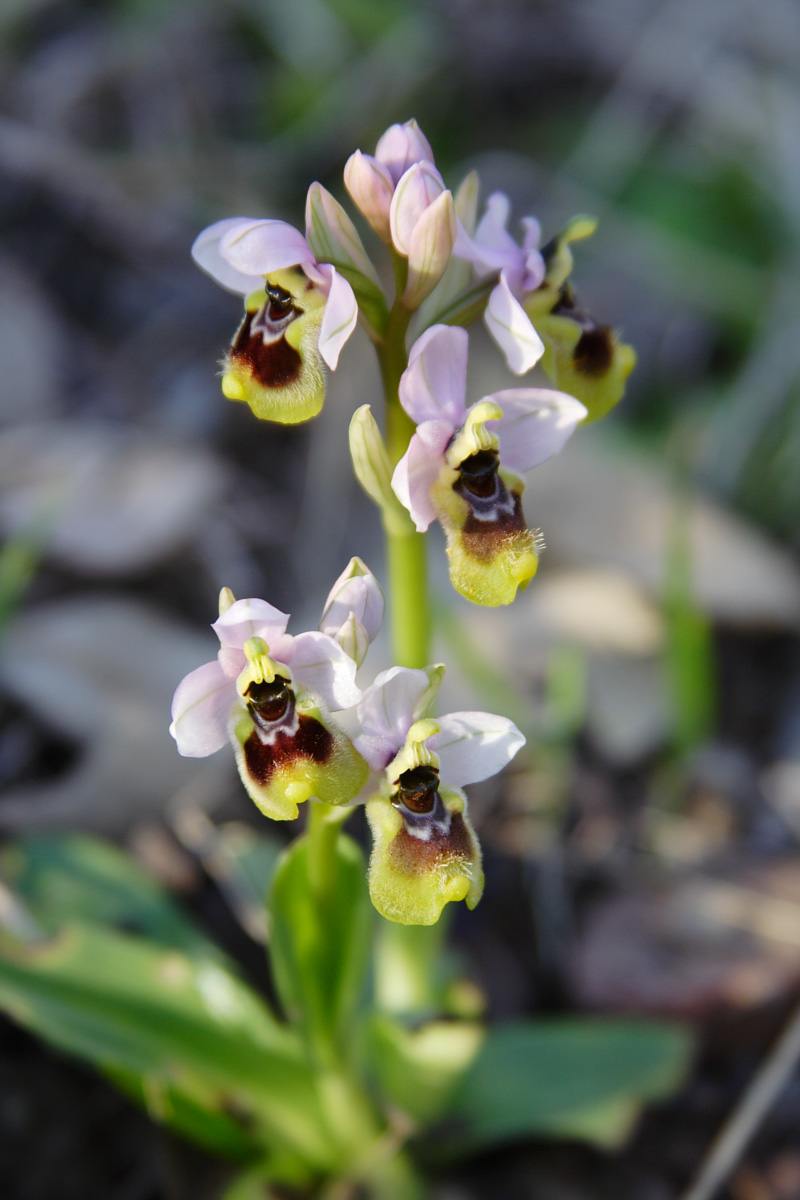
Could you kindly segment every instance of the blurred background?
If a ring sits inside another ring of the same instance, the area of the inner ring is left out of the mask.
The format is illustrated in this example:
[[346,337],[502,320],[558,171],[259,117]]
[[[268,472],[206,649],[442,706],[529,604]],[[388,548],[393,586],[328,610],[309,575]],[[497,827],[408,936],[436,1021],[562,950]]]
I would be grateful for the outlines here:
[[[6,841],[63,830],[95,832],[122,842],[258,974],[260,871],[245,879],[234,846],[257,844],[266,861],[289,831],[259,824],[226,754],[201,763],[179,758],[167,733],[169,698],[182,674],[215,653],[209,625],[221,584],[293,612],[297,629],[316,626],[327,587],[355,552],[382,575],[380,522],[350,476],[345,427],[356,405],[379,402],[378,378],[363,334],[348,345],[321,418],[303,429],[262,425],[219,393],[216,367],[239,318],[238,302],[194,269],[187,250],[199,229],[224,215],[271,215],[301,226],[307,183],[318,178],[343,200],[342,165],[354,148],[370,151],[386,125],[416,116],[450,185],[476,166],[488,191],[507,190],[517,218],[535,212],[548,239],[577,211],[599,216],[599,233],[577,247],[574,280],[587,307],[637,348],[639,363],[620,409],[529,478],[525,510],[549,545],[536,581],[510,611],[475,610],[449,591],[441,541],[432,536],[431,565],[441,621],[436,651],[450,666],[444,705],[511,714],[529,735],[529,751],[505,780],[475,790],[472,809],[487,856],[487,894],[476,914],[457,913],[452,936],[493,1017],[574,1011],[667,1015],[692,1024],[700,1048],[682,1095],[648,1115],[616,1154],[537,1143],[487,1157],[442,1184],[443,1194],[663,1200],[679,1195],[800,994],[800,540],[800,148],[800,12],[794,0],[435,0],[431,3],[358,0],[4,0],[0,9],[0,535],[0,831]],[[8,1197],[145,1200],[185,1194],[186,1156],[97,1078],[3,1022],[0,1046],[0,1180]],[[738,1166],[727,1193],[736,1200],[800,1198],[800,1074],[796,1076]],[[495,348],[477,331],[471,360],[470,399],[511,384]],[[388,646],[379,644],[372,663],[388,666]]]

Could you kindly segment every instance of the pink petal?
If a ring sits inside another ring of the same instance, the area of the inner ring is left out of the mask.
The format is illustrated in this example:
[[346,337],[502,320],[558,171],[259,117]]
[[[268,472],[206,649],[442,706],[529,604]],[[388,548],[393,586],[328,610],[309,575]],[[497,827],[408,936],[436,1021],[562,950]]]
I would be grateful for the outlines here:
[[441,781],[444,786],[457,788],[489,778],[504,768],[525,743],[525,738],[513,722],[503,717],[481,712],[457,712],[436,719],[441,730],[429,738],[426,745],[439,756]]
[[317,697],[327,709],[335,711],[353,706],[361,699],[362,693],[355,681],[356,663],[333,638],[321,632],[308,631],[290,639],[286,638],[280,649],[280,660],[290,667],[295,683]]
[[397,184],[390,208],[390,225],[392,240],[395,247],[401,254],[408,255],[414,229],[421,215],[429,206],[446,189],[441,176],[434,166],[428,162],[420,162],[410,167],[402,176]]
[[284,633],[290,617],[266,602],[256,598],[236,600],[219,619],[212,624],[222,646],[241,649],[249,638],[256,636],[261,637],[269,644]]
[[430,497],[430,492],[441,470],[444,460],[444,453],[454,431],[453,425],[445,421],[427,421],[419,425],[410,442],[407,452],[398,462],[392,477],[392,487],[399,500],[410,513],[419,532],[424,532],[436,518],[436,510]]
[[218,662],[214,661],[203,665],[185,677],[177,687],[172,701],[170,734],[176,741],[180,754],[189,757],[203,757],[214,753],[225,745],[228,735],[228,723],[236,701],[235,689]]
[[255,218],[235,217],[218,221],[202,231],[195,240],[191,248],[192,257],[199,267],[225,289],[241,295],[246,295],[261,286],[262,276],[237,270],[220,252],[220,244],[223,238],[234,230],[248,227],[253,224]]
[[492,336],[503,352],[510,370],[516,374],[523,374],[532,368],[544,352],[544,345],[523,308],[513,295],[505,274],[501,272],[499,281],[490,296],[484,316],[485,322]]
[[336,370],[341,350],[355,328],[358,317],[358,307],[355,295],[351,286],[345,278],[331,266],[323,263],[320,267],[327,277],[329,290],[319,335],[319,350],[324,360],[331,370]]
[[417,424],[428,421],[445,419],[455,428],[464,420],[469,336],[464,328],[435,324],[414,342],[409,355],[409,364],[402,376],[399,387],[399,398],[404,409]]
[[394,187],[394,181],[387,168],[370,156],[357,151],[348,159],[344,169],[344,183],[353,201],[374,230],[385,242],[390,238],[389,223],[389,213]]
[[426,671],[399,667],[394,667],[379,674],[372,685],[365,691],[356,711],[358,730],[353,739],[357,749],[374,769],[379,770],[386,766],[402,747],[408,732],[416,717],[417,708],[430,686],[430,677]]
[[314,263],[314,256],[303,235],[288,223],[279,220],[262,219],[242,223],[225,234],[220,243],[220,253],[227,262],[240,272],[263,277],[277,270]]
[[408,168],[419,162],[433,163],[434,158],[432,148],[414,119],[402,124],[395,124],[388,128],[378,141],[375,153],[376,160],[386,168],[395,185]]
[[527,471],[559,453],[577,426],[587,416],[587,410],[581,402],[569,395],[555,390],[531,388],[504,390],[484,398],[496,402],[503,410],[503,418],[487,423],[499,436],[501,464],[517,472]]

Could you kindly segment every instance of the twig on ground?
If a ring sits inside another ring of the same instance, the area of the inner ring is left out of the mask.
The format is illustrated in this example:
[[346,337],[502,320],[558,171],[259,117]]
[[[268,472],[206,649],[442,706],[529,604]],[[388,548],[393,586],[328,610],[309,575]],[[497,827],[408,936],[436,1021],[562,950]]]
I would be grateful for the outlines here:
[[682,1200],[711,1200],[733,1170],[759,1126],[787,1084],[800,1059],[800,1006],[799,1004],[780,1036],[711,1146],[694,1180],[683,1195]]

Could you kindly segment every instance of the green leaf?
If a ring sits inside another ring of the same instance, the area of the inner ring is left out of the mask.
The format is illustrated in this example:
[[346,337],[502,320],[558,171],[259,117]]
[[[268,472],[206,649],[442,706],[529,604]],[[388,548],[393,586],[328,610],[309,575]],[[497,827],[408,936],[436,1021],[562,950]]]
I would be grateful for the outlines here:
[[390,1100],[426,1129],[426,1145],[434,1156],[450,1158],[474,1152],[492,1144],[532,1136],[580,1138],[606,1146],[618,1145],[627,1135],[643,1101],[664,1097],[679,1084],[688,1060],[689,1042],[685,1032],[671,1025],[631,1021],[571,1020],[509,1024],[484,1033],[480,1026],[435,1024],[412,1033],[383,1017],[372,1028],[371,1056],[379,1082]]
[[183,1112],[173,1110],[173,1124],[201,1137],[201,1118],[215,1126],[203,1139],[220,1147],[230,1136],[230,1124],[223,1130],[215,1115],[226,1114],[250,1137],[255,1148],[282,1156],[287,1176],[303,1162],[323,1170],[335,1160],[335,1151],[326,1133],[315,1083],[299,1040],[278,1023],[257,995],[218,961],[193,957],[140,939],[89,926],[74,925],[50,940],[24,945],[7,938],[0,939],[0,1007],[21,1024],[59,1047],[99,1066],[140,1097],[160,1096]]
[[0,871],[44,929],[53,933],[72,920],[104,926],[119,926],[130,932],[146,935],[155,942],[182,950],[188,954],[223,960],[222,952],[193,925],[163,889],[150,878],[129,856],[112,844],[86,835],[69,834],[37,836],[22,839],[5,849],[0,856]]
[[372,913],[367,893],[365,860],[359,846],[346,835],[338,835],[326,864],[331,873],[320,888],[307,834],[293,843],[285,852],[277,870],[270,899],[272,963],[280,999],[289,1017],[301,1026],[316,1050],[324,1054],[326,1048],[343,1038],[346,1045],[350,1036],[350,1026],[360,1000],[366,971]]

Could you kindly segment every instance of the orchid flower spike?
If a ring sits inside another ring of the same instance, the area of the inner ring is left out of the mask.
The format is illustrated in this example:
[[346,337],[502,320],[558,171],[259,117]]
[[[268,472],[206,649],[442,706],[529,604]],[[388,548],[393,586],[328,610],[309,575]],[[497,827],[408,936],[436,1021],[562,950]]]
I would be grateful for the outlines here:
[[344,174],[345,184],[354,202],[378,235],[407,261],[407,277],[402,296],[403,304],[410,309],[416,309],[439,282],[448,264],[456,238],[457,224],[453,197],[434,164],[432,148],[414,120],[401,125],[393,125],[380,138],[373,157],[356,150],[347,162]]
[[587,412],[582,403],[565,393],[539,388],[511,389],[491,394],[466,408],[468,336],[464,329],[437,324],[425,332],[413,346],[399,388],[401,405],[418,426],[393,474],[392,488],[422,533],[438,518],[446,534],[451,583],[459,593],[477,604],[492,606],[509,604],[534,575],[538,567],[537,536],[526,527],[521,504],[524,482],[519,476],[558,453]]
[[472,235],[468,234],[463,226],[459,227],[453,254],[472,263],[479,278],[484,279],[497,273],[497,283],[490,295],[484,315],[485,322],[492,336],[504,354],[509,368],[514,374],[524,374],[534,366],[544,352],[544,345],[522,303],[523,298],[540,286],[545,274],[544,260],[539,250],[540,225],[533,216],[522,219],[523,235],[521,243],[516,242],[507,229],[510,212],[510,201],[505,194],[496,191],[488,199],[485,212]]
[[311,631],[292,636],[286,632],[289,617],[261,599],[235,600],[229,588],[220,593],[219,618],[212,626],[221,644],[216,659],[193,671],[180,682],[173,698],[170,731],[182,756],[205,757],[231,741],[241,779],[252,800],[265,815],[279,821],[297,818],[299,804],[312,797],[331,804],[347,804],[360,792],[369,774],[367,765],[329,713],[354,706],[362,695],[355,681],[356,662],[336,640],[323,632]]
[[325,383],[322,362],[335,371],[342,348],[354,330],[358,316],[358,304],[350,283],[330,264],[317,261],[305,237],[291,225],[279,220],[238,217],[219,221],[205,229],[194,242],[191,252],[197,264],[225,289],[245,297],[245,314],[223,362],[222,391],[229,400],[246,402],[257,417],[286,424],[300,423],[318,415],[324,401]]
[[380,674],[355,709],[358,730],[353,741],[374,772],[367,812],[374,840],[369,872],[370,896],[375,907],[385,918],[403,924],[434,925],[447,902],[465,900],[470,910],[479,902],[483,888],[480,847],[467,815],[467,800],[462,788],[495,775],[515,756],[526,740],[510,719],[479,712],[460,712],[430,719],[429,714],[445,668],[437,666],[422,670],[394,667]]

